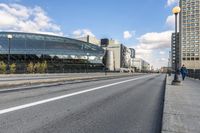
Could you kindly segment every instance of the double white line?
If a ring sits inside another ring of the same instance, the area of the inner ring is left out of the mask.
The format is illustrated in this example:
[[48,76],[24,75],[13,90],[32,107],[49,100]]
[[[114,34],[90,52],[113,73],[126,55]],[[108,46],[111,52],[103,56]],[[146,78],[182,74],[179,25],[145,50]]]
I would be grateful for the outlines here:
[[116,85],[121,84],[128,82],[137,80],[142,79],[153,76],[151,75],[149,76],[145,76],[136,78],[123,81],[110,84],[102,86],[89,89],[81,91],[76,92],[69,94],[59,96],[43,100],[39,101],[26,104],[13,107],[8,108],[6,109],[0,110],[0,115],[15,111],[31,107],[43,104],[54,101],[70,97],[81,94],[97,90],[108,87]]

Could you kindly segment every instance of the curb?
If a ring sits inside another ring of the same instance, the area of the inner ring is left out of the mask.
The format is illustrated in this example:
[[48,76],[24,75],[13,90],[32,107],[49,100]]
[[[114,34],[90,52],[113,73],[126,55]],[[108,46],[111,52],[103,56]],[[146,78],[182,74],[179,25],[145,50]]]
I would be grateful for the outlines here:
[[165,133],[167,132],[162,129],[164,129],[164,125],[165,121],[164,119],[166,107],[166,96],[167,84],[168,79],[167,81],[168,77],[168,76],[166,73],[165,80],[165,84],[164,82],[165,86],[164,84],[165,89],[164,87],[164,93],[163,106],[162,120],[161,127],[161,133]]
[[[84,78],[80,78],[65,80],[58,81],[54,81],[54,83],[52,83],[52,81],[47,82],[35,83],[31,84],[33,83],[20,84],[16,85],[8,85],[4,87],[10,87],[10,88],[2,89],[0,89],[0,93],[16,92],[19,91],[35,89],[38,89],[42,87],[51,87],[55,86],[71,84],[80,83],[95,81],[97,81],[111,79],[127,77],[142,75],[143,74],[136,74],[134,75],[124,75],[114,76],[100,77],[96,77]],[[24,86],[22,85],[27,85],[29,86],[21,87],[19,86]],[[3,87],[3,86],[0,86],[0,88],[4,88]],[[15,88],[11,88],[12,87],[16,87]]]

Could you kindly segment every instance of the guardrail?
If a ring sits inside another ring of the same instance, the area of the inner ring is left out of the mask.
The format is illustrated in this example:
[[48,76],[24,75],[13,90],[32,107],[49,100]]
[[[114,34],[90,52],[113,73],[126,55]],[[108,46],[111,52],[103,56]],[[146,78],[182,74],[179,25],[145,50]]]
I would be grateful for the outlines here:
[[190,77],[195,79],[199,79],[200,81],[200,69],[195,69],[197,70],[193,69],[188,69],[188,77]]

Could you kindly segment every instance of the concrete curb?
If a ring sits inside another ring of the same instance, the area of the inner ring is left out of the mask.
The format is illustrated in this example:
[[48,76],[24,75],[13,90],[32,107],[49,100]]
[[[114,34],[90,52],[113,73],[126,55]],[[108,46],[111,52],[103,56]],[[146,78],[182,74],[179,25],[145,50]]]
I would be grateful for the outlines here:
[[162,124],[161,133],[170,133],[166,131],[164,131],[165,127],[165,115],[166,109],[167,108],[166,105],[167,94],[166,96],[167,91],[168,77],[168,75],[166,75],[165,82],[165,86],[164,99],[163,111],[162,120]]
[[[62,85],[71,84],[87,82],[103,80],[110,79],[120,78],[125,77],[138,76],[143,74],[135,74],[133,75],[123,75],[107,76],[96,76],[90,77],[72,78],[62,79],[64,80],[51,81],[43,82],[45,81],[39,82],[34,82],[36,83],[29,82],[21,84],[9,84],[2,86],[0,86],[0,88],[7,88],[5,89],[0,89],[0,93],[5,93],[19,91],[34,89],[38,89],[44,87],[49,87]],[[20,86],[25,86],[23,87]],[[13,88],[10,87],[15,87]]]

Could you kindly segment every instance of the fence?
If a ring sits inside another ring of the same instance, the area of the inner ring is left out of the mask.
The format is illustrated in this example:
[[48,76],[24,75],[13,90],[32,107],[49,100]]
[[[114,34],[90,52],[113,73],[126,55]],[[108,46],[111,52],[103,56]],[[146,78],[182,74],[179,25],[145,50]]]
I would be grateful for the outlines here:
[[200,69],[195,69],[197,70],[192,69],[188,69],[188,77],[195,78],[196,79],[200,79]]

